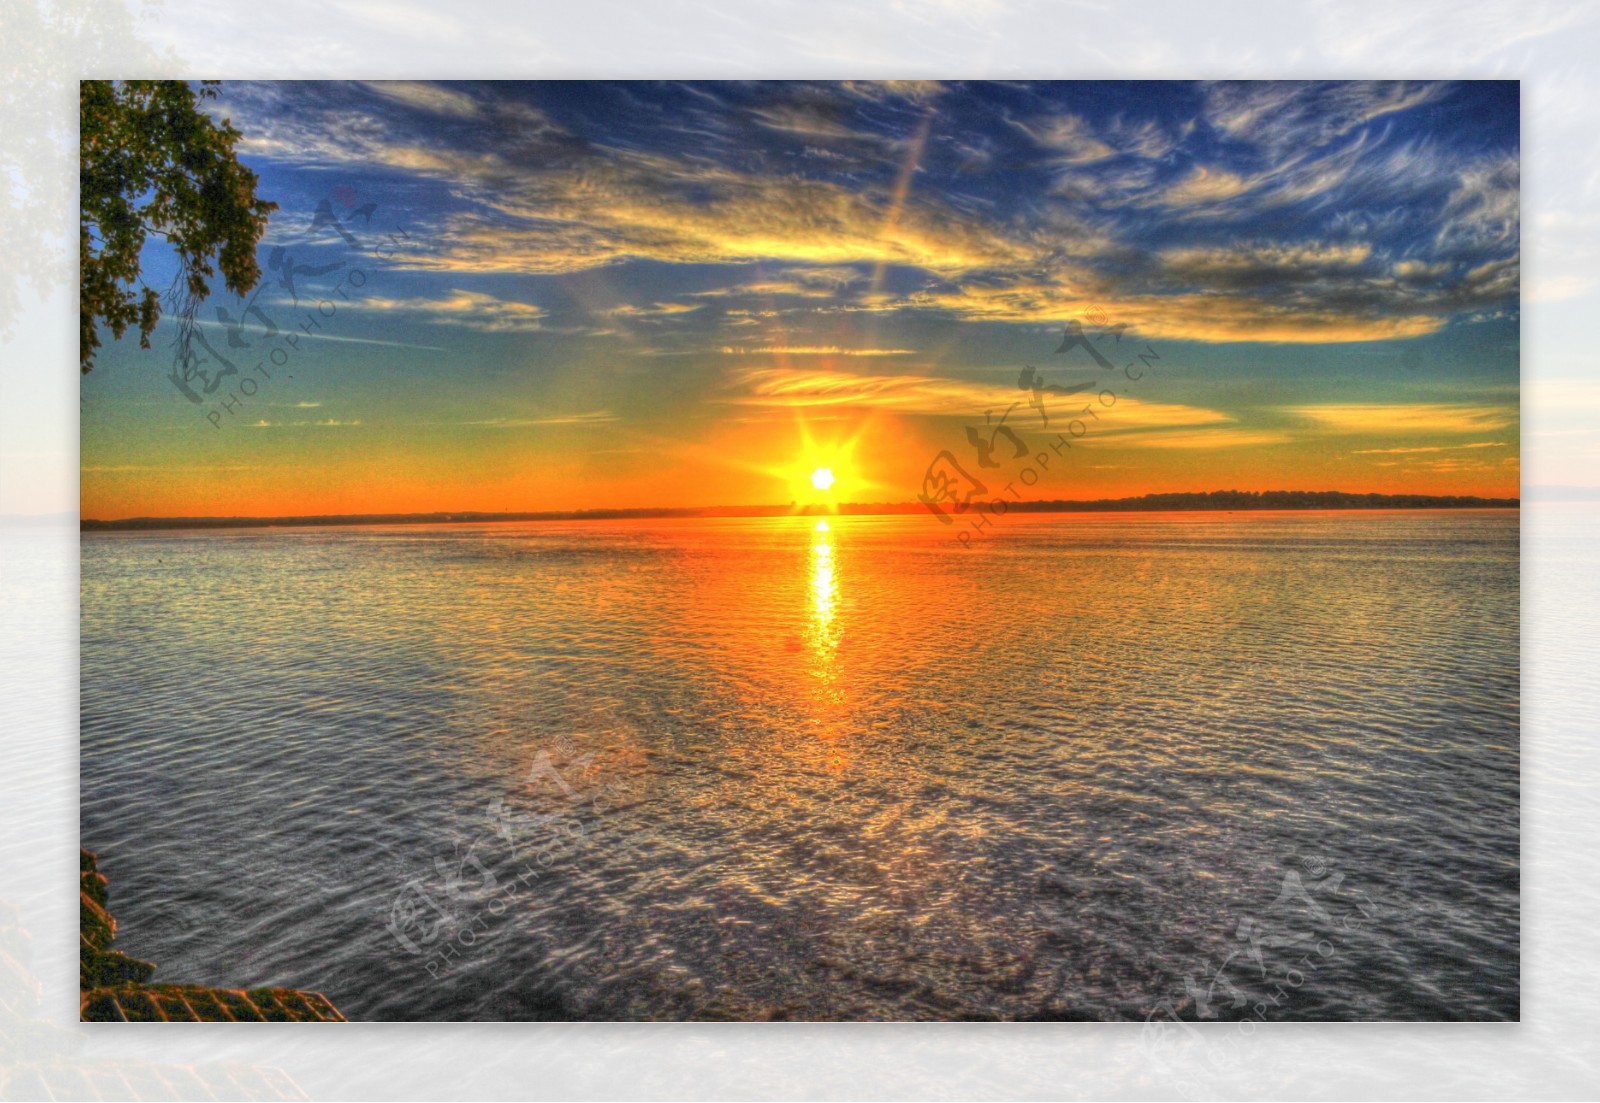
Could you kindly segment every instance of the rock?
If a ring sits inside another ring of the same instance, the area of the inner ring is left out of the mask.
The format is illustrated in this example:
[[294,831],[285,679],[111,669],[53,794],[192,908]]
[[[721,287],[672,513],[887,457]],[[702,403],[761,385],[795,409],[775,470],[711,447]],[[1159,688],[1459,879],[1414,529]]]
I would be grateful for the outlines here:
[[110,913],[107,879],[98,872],[95,855],[80,847],[80,1017],[82,1021],[347,1021],[322,994],[279,988],[243,990],[214,989],[198,985],[147,984],[156,966],[110,949],[118,925]]

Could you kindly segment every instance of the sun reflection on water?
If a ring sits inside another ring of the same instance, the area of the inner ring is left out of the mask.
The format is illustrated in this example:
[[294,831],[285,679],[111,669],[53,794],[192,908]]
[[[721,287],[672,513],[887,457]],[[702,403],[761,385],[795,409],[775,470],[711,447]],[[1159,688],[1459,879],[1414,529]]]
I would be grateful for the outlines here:
[[838,741],[847,727],[845,713],[846,692],[838,654],[841,632],[838,621],[840,574],[834,534],[828,522],[820,519],[812,530],[808,564],[808,620],[806,636],[811,656],[811,671],[815,679],[815,719],[820,737],[831,745],[828,769],[841,770],[845,766]]
[[807,634],[815,662],[814,668],[819,677],[830,680],[833,675],[838,643],[838,634],[835,622],[838,599],[838,588],[833,535],[826,521],[819,521],[814,531],[809,560],[809,581],[810,617]]

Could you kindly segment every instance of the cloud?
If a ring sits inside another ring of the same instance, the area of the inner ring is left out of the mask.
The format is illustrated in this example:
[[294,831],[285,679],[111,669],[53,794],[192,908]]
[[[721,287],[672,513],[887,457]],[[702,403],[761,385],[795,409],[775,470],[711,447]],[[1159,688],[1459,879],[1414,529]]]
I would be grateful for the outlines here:
[[1051,152],[1056,164],[1075,165],[1103,161],[1116,155],[1117,151],[1097,136],[1088,122],[1076,115],[1062,114],[1014,124],[1040,147]]
[[1204,115],[1209,124],[1230,138],[1258,146],[1274,156],[1314,150],[1384,116],[1428,103],[1445,89],[1440,83],[1377,81],[1259,81],[1212,83],[1206,87]]
[[[356,337],[318,332],[303,331],[295,338],[313,340],[438,352],[446,351],[440,347],[405,342]],[[233,326],[201,319],[195,323],[200,327],[222,331],[233,331]],[[262,327],[252,323],[243,326],[242,331],[257,335],[265,335],[267,331]],[[161,321],[163,325],[171,324],[171,315],[163,315]],[[343,304],[346,309],[359,308],[360,304],[356,302]]]
[[479,107],[473,97],[460,92],[448,89],[439,84],[410,81],[369,81],[366,86],[380,95],[412,108],[439,115],[466,118],[479,114]]
[[519,191],[485,195],[481,201],[500,218],[461,214],[449,220],[439,249],[401,254],[400,260],[412,268],[484,272],[563,273],[637,259],[683,264],[742,264],[765,260],[812,263],[823,267],[860,263],[904,265],[942,273],[1026,265],[1034,250],[973,220],[948,218],[933,202],[913,199],[891,217],[889,197],[804,178],[740,176],[716,169],[691,170],[678,164],[658,174],[651,161],[594,165],[579,173],[546,175],[523,183]]
[[[882,85],[666,86],[684,102],[670,109],[632,86],[614,86],[647,130],[613,134],[610,118],[592,133],[565,111],[561,123],[495,85],[468,96],[444,86],[403,84],[307,93],[290,86],[245,86],[238,96],[253,154],[325,166],[367,165],[445,183],[453,197],[390,263],[422,272],[560,275],[642,260],[677,265],[776,265],[778,274],[696,294],[830,298],[837,310],[920,311],[962,321],[1050,322],[1091,306],[1112,310],[1146,338],[1313,343],[1402,339],[1515,309],[1520,280],[1517,155],[1387,131],[1392,118],[1445,101],[1453,85],[1397,82],[1248,82],[1203,85],[1199,118],[1087,117],[1055,106],[1018,120],[998,109],[975,145],[949,135],[945,101],[962,90]],[[940,96],[939,126],[916,162],[905,159],[930,96]],[[995,192],[1019,166],[1054,181],[1017,201]],[[481,316],[462,309],[459,323],[504,330],[539,326],[534,314]],[[917,292],[882,276],[891,269],[917,270],[932,278]],[[826,144],[837,157],[814,164],[790,137]],[[984,186],[958,190],[950,181],[974,173]],[[471,111],[474,127],[442,125]]]
[[1294,438],[1288,433],[1280,431],[1243,429],[1229,426],[1218,427],[1189,431],[1166,431],[1142,432],[1119,436],[1114,432],[1102,434],[1097,426],[1096,435],[1113,435],[1118,446],[1185,449],[1212,449],[1289,444]]
[[1406,433],[1475,433],[1505,428],[1517,420],[1516,407],[1434,404],[1326,404],[1283,407],[1284,412],[1314,422],[1318,427],[1340,433],[1383,435]]
[[[759,280],[722,288],[708,289],[693,293],[698,297],[763,297],[786,296],[819,299],[836,297],[841,285],[830,285],[819,281],[805,282],[797,280]],[[838,269],[845,272],[851,269]]]
[[350,420],[327,419],[314,421],[273,422],[262,419],[249,424],[248,428],[341,428],[360,427],[363,423],[360,419]]
[[[89,474],[126,474],[158,471],[165,472],[170,475],[180,473],[186,466],[181,464],[170,465],[150,464],[118,464],[114,465],[86,465],[79,468],[80,473]],[[206,472],[238,471],[255,470],[259,469],[257,465],[217,465],[207,464]]]
[[825,98],[808,102],[781,103],[754,109],[751,116],[762,126],[811,139],[830,141],[884,143],[884,136],[854,129],[845,123],[846,114]]
[[1435,453],[1448,450],[1477,449],[1493,447],[1506,447],[1506,442],[1477,442],[1468,444],[1441,446],[1406,447],[1354,450],[1351,455],[1390,454]]
[[820,287],[832,292],[845,288],[866,278],[863,273],[851,267],[839,266],[828,267],[790,268],[783,271],[785,275],[808,287]]
[[736,377],[736,384],[745,390],[729,400],[744,405],[795,407],[843,406],[884,408],[909,413],[971,415],[988,407],[1006,407],[1022,398],[1019,391],[994,385],[916,375],[894,376],[856,374],[832,370],[793,370],[778,368],[747,369]]
[[624,304],[602,311],[606,315],[625,318],[648,319],[679,315],[693,312],[702,309],[701,304],[664,303],[659,302],[648,306]]
[[350,304],[358,309],[416,314],[438,323],[463,326],[486,332],[529,332],[540,329],[545,312],[538,305],[500,299],[485,293],[451,289],[444,298],[389,298],[374,296]]
[[1256,184],[1240,175],[1222,168],[1197,165],[1184,177],[1164,190],[1158,198],[1166,205],[1176,207],[1199,206],[1233,198],[1250,190]]
[[896,97],[920,104],[931,100],[945,90],[944,84],[936,80],[879,80],[875,81],[843,81],[842,87],[853,94],[874,100]]
[[1317,242],[1255,243],[1223,247],[1181,248],[1166,250],[1159,255],[1159,264],[1165,272],[1184,282],[1205,282],[1209,287],[1221,283],[1235,287],[1241,283],[1276,284],[1284,280],[1309,280],[1327,273],[1360,267],[1372,256],[1372,247],[1365,243],[1329,244]]
[[[555,155],[574,146],[573,138],[538,109],[526,103],[489,94],[475,97],[439,85],[415,82],[242,82],[227,83],[219,112],[235,117],[243,134],[238,150],[252,156],[322,168],[382,166],[410,173],[443,177],[466,167],[474,179],[509,175],[520,158]],[[440,128],[439,121],[472,117],[474,128]],[[481,142],[485,148],[473,148],[472,141]]]
[[[824,369],[751,368],[735,374],[727,401],[737,405],[794,408],[841,407],[884,409],[909,414],[957,416],[978,420],[984,410],[1001,413],[1026,401],[1027,394],[1014,386],[921,375],[871,375]],[[1217,411],[1174,404],[1145,402],[1124,397],[1102,414],[1095,432],[1229,423],[1233,419]],[[1037,412],[1023,405],[1010,423],[1019,431],[1044,427]],[[1045,414],[1051,414],[1056,403],[1047,394]],[[1066,417],[1067,407],[1055,411]]]
[[1120,152],[1148,160],[1164,158],[1174,150],[1182,139],[1192,130],[1193,123],[1185,124],[1176,133],[1153,119],[1131,120],[1118,116],[1112,120],[1105,133],[1107,138]]
[[1520,169],[1516,156],[1503,156],[1483,164],[1476,164],[1460,171],[1456,179],[1457,185],[1444,207],[1436,240],[1437,252],[1449,256],[1479,254],[1487,250],[1500,252],[1516,248],[1520,241]]
[[474,421],[463,423],[472,426],[508,429],[553,426],[585,426],[602,424],[617,421],[618,417],[608,410],[598,410],[585,413],[568,415],[555,415],[533,418],[500,418]]
[[833,346],[762,346],[758,347],[724,346],[719,351],[724,354],[737,355],[774,355],[875,357],[915,355],[916,349],[850,348]]
[[1444,262],[1430,262],[1414,259],[1406,259],[1395,263],[1391,269],[1393,277],[1402,284],[1418,285],[1435,283],[1452,272],[1452,266]]
[[[1170,339],[1212,342],[1310,343],[1315,344],[1377,341],[1429,335],[1445,327],[1446,318],[1423,314],[1385,316],[1374,307],[1353,306],[1322,308],[1313,301],[1279,303],[1265,297],[1197,292],[1168,295],[1121,295],[1113,288],[1087,294],[1045,284],[987,287],[970,286],[911,294],[900,305],[905,308],[945,311],[965,320],[1054,323],[1095,310],[1105,313],[1113,324],[1126,323],[1134,336],[1150,340]],[[1105,346],[1105,354],[1115,362],[1136,355],[1134,346]]]

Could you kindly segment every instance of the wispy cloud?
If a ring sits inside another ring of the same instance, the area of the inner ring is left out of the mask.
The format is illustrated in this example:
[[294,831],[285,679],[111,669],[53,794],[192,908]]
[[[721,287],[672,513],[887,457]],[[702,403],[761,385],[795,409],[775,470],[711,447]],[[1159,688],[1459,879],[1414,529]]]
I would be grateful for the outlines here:
[[1321,428],[1341,433],[1383,435],[1402,433],[1476,433],[1505,428],[1516,420],[1516,411],[1513,407],[1436,404],[1328,404],[1284,407],[1284,412],[1311,421]]
[[1284,431],[1257,430],[1227,426],[1219,426],[1200,430],[1142,432],[1125,435],[1110,434],[1118,446],[1182,449],[1216,449],[1287,444],[1295,439],[1292,435]]
[[[446,351],[442,347],[417,343],[369,338],[327,333],[314,330],[295,332],[295,340],[311,340],[438,352]],[[234,327],[222,323],[200,319],[196,324],[206,329],[232,333]],[[241,332],[249,332],[253,339],[266,336],[266,331],[257,325],[242,326]],[[173,324],[168,316],[163,316],[163,324]],[[344,304],[348,306],[360,304]]]
[[1405,447],[1353,450],[1351,455],[1435,453],[1443,451],[1506,447],[1506,442],[1476,442],[1470,444],[1435,446]]
[[1440,331],[1447,319],[1429,314],[1386,315],[1374,308],[1355,305],[1320,307],[1312,302],[1274,302],[1247,295],[1195,292],[1168,295],[1097,293],[1048,284],[1023,283],[1009,286],[966,286],[915,293],[896,305],[906,309],[929,309],[946,312],[964,320],[1051,323],[1098,309],[1114,322],[1127,324],[1134,335],[1147,338],[1217,342],[1249,342],[1318,344],[1386,340],[1420,336]]
[[360,427],[363,423],[361,419],[348,420],[330,419],[309,421],[277,422],[261,419],[248,425],[249,428],[347,428]]
[[755,347],[725,346],[719,350],[723,354],[740,355],[819,356],[854,357],[877,357],[915,355],[916,349],[850,348],[835,346],[759,346]]
[[916,104],[922,104],[936,97],[946,89],[944,83],[936,80],[892,80],[858,81],[842,81],[842,87],[850,93],[870,99],[877,100],[892,97],[899,97]]
[[[822,369],[751,368],[735,373],[727,401],[739,405],[795,408],[850,407],[872,408],[914,414],[979,417],[984,410],[1003,412],[1022,402],[1026,396],[1018,388],[989,383],[921,375],[874,375]],[[1117,401],[1114,426],[1108,417],[1105,425],[1121,431],[1228,423],[1233,420],[1228,415],[1209,409],[1123,398]],[[1018,411],[1017,429],[1044,424],[1033,410]]]
[[458,117],[471,117],[479,114],[479,106],[472,96],[432,83],[408,81],[366,81],[369,88],[381,95],[409,107],[439,115]]
[[[833,299],[838,310],[914,310],[962,321],[1035,322],[1096,305],[1150,338],[1314,343],[1408,338],[1437,332],[1455,318],[1478,318],[1517,308],[1519,243],[1517,154],[1390,130],[1391,123],[1437,109],[1459,86],[1424,82],[1227,82],[1203,86],[1196,118],[1101,116],[1058,108],[1017,113],[991,107],[990,130],[966,142],[942,132],[910,163],[913,134],[928,105],[961,93],[929,85],[668,86],[683,101],[669,112],[642,90],[618,85],[616,92],[650,129],[599,142],[500,88],[464,92],[434,84],[383,84],[319,104],[306,96],[289,111],[269,100],[298,94],[277,86],[250,86],[239,95],[255,155],[313,164],[371,166],[448,184],[458,201],[439,213],[431,234],[396,253],[395,263],[419,272],[525,275],[574,273],[639,260],[676,265],[773,265],[722,293]],[[497,312],[458,308],[456,323],[492,330],[538,328],[538,314],[509,307]],[[863,273],[913,269],[933,277],[922,292],[889,291]],[[1008,196],[1006,178],[1020,167],[1052,176],[1047,190]],[[1159,249],[1143,240],[1153,224],[1170,231]],[[983,185],[971,191],[949,185],[974,174]]]
[[[80,465],[79,472],[89,474],[130,474],[152,472],[160,472],[177,473],[183,470],[185,465],[175,464],[114,464],[110,465]],[[207,465],[207,472],[234,472],[260,469],[256,465],[234,465]]]
[[1347,270],[1364,264],[1372,255],[1372,245],[1363,242],[1349,243],[1298,242],[1294,243],[1249,243],[1224,247],[1177,248],[1163,251],[1158,261],[1165,271],[1182,280],[1236,286],[1241,282],[1273,284],[1283,280],[1309,280],[1329,271]]
[[608,410],[598,410],[585,413],[518,418],[500,418],[472,421],[463,424],[491,428],[509,429],[554,426],[576,426],[595,425],[618,421],[618,417]]
[[1255,186],[1254,182],[1236,173],[1220,167],[1197,165],[1186,175],[1160,193],[1159,198],[1166,205],[1176,207],[1201,206],[1236,197],[1248,191]]
[[372,296],[351,304],[358,310],[386,311],[410,313],[438,323],[456,325],[494,333],[530,332],[540,329],[545,312],[538,305],[501,299],[485,293],[451,289],[445,296],[436,298],[392,298]]
[[603,312],[611,316],[625,318],[659,318],[691,313],[702,308],[701,304],[665,303],[658,302],[647,306],[624,304],[609,309]]
[[1051,152],[1056,164],[1081,164],[1101,161],[1116,155],[1117,151],[1097,136],[1085,120],[1073,114],[1063,114],[1013,123],[1042,148]]
[[1378,118],[1425,104],[1445,90],[1437,83],[1377,81],[1330,82],[1280,81],[1217,82],[1208,87],[1205,108],[1206,120],[1233,139],[1249,142],[1275,155],[1306,154]]

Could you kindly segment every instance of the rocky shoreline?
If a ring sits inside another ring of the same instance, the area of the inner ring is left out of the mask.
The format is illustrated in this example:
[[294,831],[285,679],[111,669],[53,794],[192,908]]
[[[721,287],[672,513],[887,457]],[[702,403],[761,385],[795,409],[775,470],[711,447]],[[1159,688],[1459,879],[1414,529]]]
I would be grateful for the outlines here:
[[80,1020],[88,1022],[155,1021],[234,1021],[341,1022],[348,1021],[323,994],[284,988],[226,989],[187,984],[148,984],[156,966],[110,949],[118,927],[108,908],[108,880],[98,871],[95,854],[80,848]]

